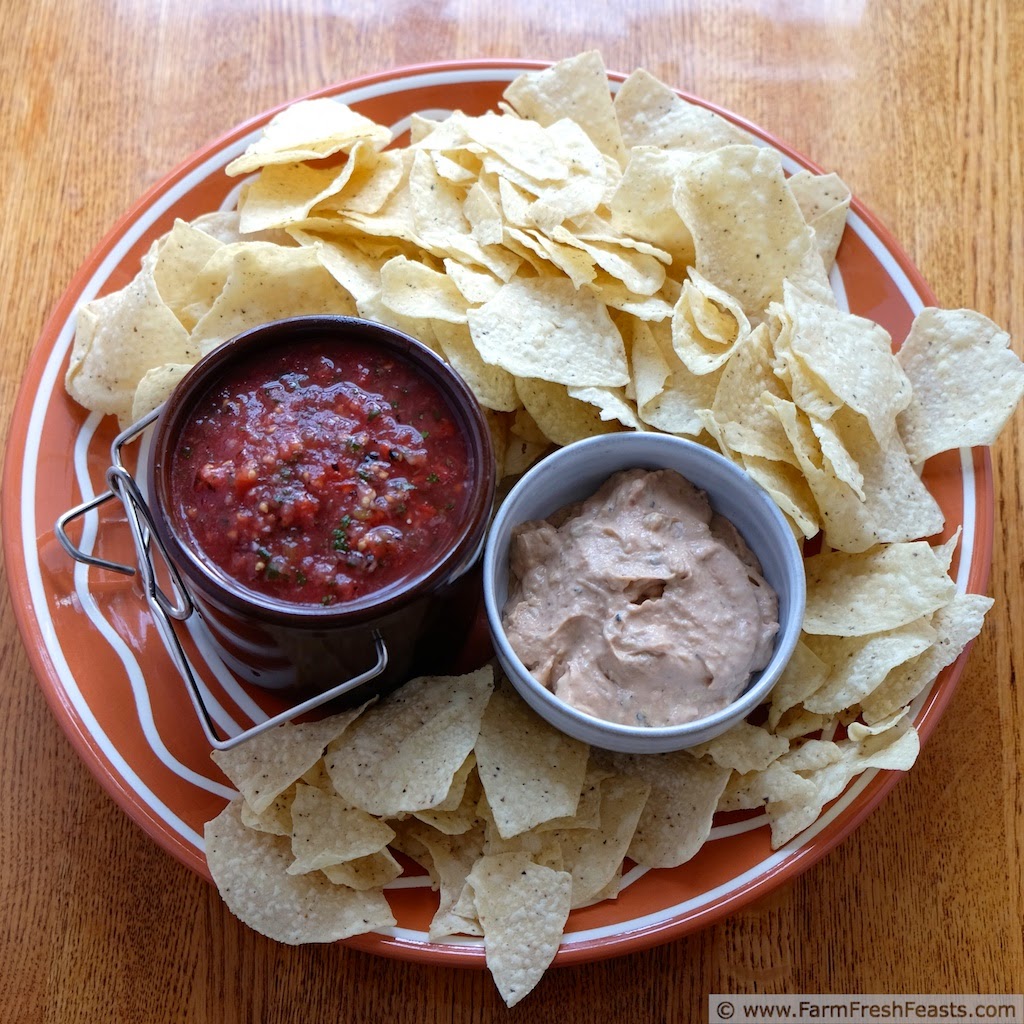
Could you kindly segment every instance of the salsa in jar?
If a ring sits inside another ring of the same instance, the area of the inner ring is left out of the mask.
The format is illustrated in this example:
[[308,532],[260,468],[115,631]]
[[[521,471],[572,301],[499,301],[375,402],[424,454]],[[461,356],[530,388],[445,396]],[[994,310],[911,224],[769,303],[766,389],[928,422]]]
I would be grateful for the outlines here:
[[172,511],[202,556],[244,587],[284,602],[325,607],[357,600],[424,574],[455,544],[466,521],[472,470],[470,453],[444,395],[423,372],[387,348],[344,338],[320,338],[297,347],[277,346],[255,352],[231,377],[216,384],[199,403],[179,436],[170,477]]

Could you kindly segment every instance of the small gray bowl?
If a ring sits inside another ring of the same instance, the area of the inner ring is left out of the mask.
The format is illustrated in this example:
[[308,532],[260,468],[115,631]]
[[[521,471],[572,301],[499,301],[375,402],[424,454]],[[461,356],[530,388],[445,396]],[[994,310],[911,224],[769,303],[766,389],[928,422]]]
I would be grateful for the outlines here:
[[[806,585],[801,551],[784,516],[765,491],[734,463],[700,444],[662,433],[620,432],[587,439],[558,449],[529,470],[511,490],[494,517],[484,552],[483,589],[487,619],[496,655],[513,686],[534,710],[558,729],[591,745],[619,752],[656,753],[691,747],[710,740],[744,718],[766,699],[792,654],[800,632],[805,607]],[[582,712],[563,702],[531,675],[509,644],[501,622],[508,591],[510,537],[515,526],[523,522],[546,517],[568,504],[588,497],[613,473],[627,468],[674,469],[707,494],[713,508],[733,523],[761,563],[764,577],[779,596],[779,627],[769,665],[752,677],[746,690],[730,705],[712,715],[677,726],[647,727],[611,723]]]

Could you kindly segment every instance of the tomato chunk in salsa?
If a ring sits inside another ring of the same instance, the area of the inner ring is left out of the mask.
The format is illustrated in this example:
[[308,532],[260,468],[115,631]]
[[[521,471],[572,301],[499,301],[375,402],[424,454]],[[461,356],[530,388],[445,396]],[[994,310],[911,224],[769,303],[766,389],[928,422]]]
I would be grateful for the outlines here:
[[181,434],[171,475],[172,502],[177,516],[203,556],[245,587],[288,602],[325,606],[355,600],[422,573],[451,547],[464,523],[468,500],[469,453],[449,405],[436,386],[412,365],[385,349],[341,339],[314,341],[298,349],[278,348],[251,356],[240,373],[208,393]]

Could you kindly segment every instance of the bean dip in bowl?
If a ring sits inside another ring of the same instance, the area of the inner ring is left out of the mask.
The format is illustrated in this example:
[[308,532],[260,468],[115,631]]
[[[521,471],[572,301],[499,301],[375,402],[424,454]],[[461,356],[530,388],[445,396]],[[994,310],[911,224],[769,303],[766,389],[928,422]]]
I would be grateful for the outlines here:
[[522,477],[497,511],[484,552],[483,583],[487,619],[497,657],[514,687],[533,709],[562,731],[595,746],[622,752],[653,753],[693,747],[720,734],[764,703],[792,654],[799,635],[805,605],[805,580],[801,552],[786,519],[770,497],[735,464],[699,444],[666,434],[621,432],[583,440],[550,454]]

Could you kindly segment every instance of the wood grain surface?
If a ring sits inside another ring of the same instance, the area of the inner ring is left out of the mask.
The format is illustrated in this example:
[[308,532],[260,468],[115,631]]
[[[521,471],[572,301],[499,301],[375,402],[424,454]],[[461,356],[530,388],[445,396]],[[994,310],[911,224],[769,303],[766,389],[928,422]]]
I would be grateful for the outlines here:
[[[611,69],[640,67],[762,125],[828,170],[837,170],[895,235],[945,305],[976,307],[1024,341],[1024,74],[1024,5],[1017,0],[657,0],[557,2],[226,0],[0,0],[0,398],[6,416],[48,312],[94,244],[142,192],[194,149],[257,112],[335,81],[397,65],[474,56],[557,58],[597,46]],[[2,590],[0,757],[0,1020],[35,1022],[562,1021],[701,1021],[714,992],[1024,992],[1024,770],[1021,629],[1024,601],[1020,465],[1024,423],[1019,410],[993,450],[997,523],[990,591],[997,601],[948,710],[913,770],[859,829],[816,867],[723,922],[689,938],[622,958],[552,970],[522,1005],[506,1010],[486,973],[401,963],[333,946],[286,949],[237,924],[210,887],[162,851],[126,817],[76,758],[35,683],[4,586]]]

